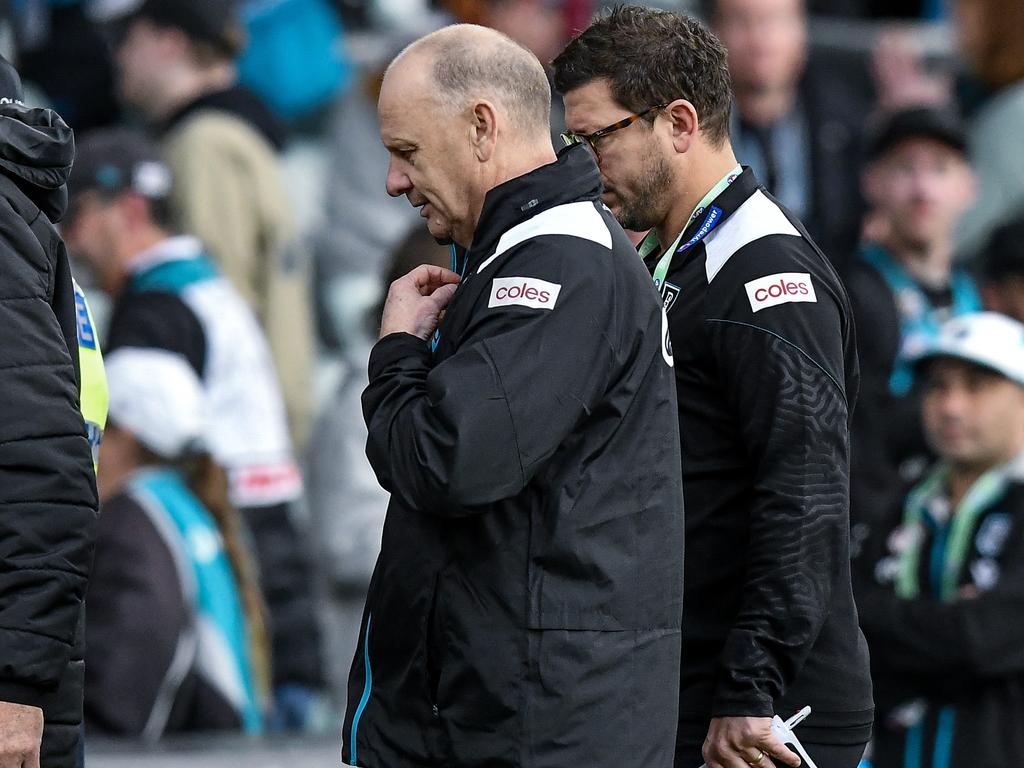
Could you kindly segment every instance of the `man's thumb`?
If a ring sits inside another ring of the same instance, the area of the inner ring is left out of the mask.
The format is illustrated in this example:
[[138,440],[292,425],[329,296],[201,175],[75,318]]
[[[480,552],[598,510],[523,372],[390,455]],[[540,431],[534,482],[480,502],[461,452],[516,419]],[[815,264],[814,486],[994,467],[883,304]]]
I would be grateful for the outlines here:
[[450,302],[458,287],[458,284],[447,284],[438,288],[431,294],[431,298],[436,302],[438,310],[444,309]]

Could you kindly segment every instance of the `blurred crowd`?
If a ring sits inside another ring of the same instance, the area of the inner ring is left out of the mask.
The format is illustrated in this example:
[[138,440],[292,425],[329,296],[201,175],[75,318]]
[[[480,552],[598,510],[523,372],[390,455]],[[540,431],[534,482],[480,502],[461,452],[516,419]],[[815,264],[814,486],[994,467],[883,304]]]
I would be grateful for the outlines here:
[[[0,53],[16,62],[34,103],[54,107],[76,132],[77,153],[62,230],[78,280],[88,289],[108,368],[111,419],[100,454],[101,527],[88,611],[86,713],[88,732],[149,738],[205,728],[263,731],[334,729],[387,503],[362,453],[366,437],[359,403],[385,285],[418,263],[449,264],[405,200],[389,198],[383,187],[388,158],[377,134],[375,102],[387,62],[410,40],[456,19],[506,32],[548,63],[606,2],[574,0],[0,0]],[[886,729],[925,727],[932,688],[921,680],[954,669],[963,685],[974,654],[1000,651],[971,645],[955,658],[943,633],[956,613],[896,615],[931,589],[928,573],[914,580],[921,545],[897,540],[910,521],[927,519],[931,538],[946,537],[958,503],[981,515],[1006,488],[935,503],[935,462],[964,460],[951,418],[969,433],[1013,442],[1024,403],[1008,398],[986,412],[976,374],[917,365],[951,320],[987,310],[1024,321],[1024,4],[1017,0],[667,0],[653,4],[704,18],[727,46],[735,99],[730,135],[739,158],[806,226],[847,284],[856,318],[863,387],[855,415],[851,534],[866,634],[887,684],[877,689],[881,760]],[[969,590],[934,588],[934,600],[947,607],[999,589],[1004,530],[991,524]],[[1009,339],[985,368],[1022,387],[1024,372],[1013,367],[1014,328],[991,316],[960,334]],[[976,674],[1022,675],[1024,665],[990,659]],[[971,626],[976,633],[1000,632],[1005,611],[991,611]],[[977,364],[989,352],[973,347],[957,356]],[[555,98],[553,142],[563,126]]]

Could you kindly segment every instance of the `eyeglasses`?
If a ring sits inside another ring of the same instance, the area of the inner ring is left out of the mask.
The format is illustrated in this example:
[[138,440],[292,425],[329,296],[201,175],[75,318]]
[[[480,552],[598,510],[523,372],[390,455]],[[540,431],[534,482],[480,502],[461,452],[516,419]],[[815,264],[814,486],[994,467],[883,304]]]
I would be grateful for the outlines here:
[[665,108],[668,103],[653,106],[609,125],[601,129],[588,134],[569,132],[562,133],[561,137],[566,146],[586,143],[598,161],[600,160],[600,152],[597,146],[598,140],[614,132],[628,127],[651,112]]

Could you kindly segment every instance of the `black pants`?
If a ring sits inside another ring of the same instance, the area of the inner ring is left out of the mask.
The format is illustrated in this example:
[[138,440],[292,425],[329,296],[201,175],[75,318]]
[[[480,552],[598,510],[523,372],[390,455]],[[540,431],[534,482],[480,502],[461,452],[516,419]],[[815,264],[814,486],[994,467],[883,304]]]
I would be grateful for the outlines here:
[[[857,768],[863,756],[867,745],[863,744],[853,746],[843,745],[827,745],[811,743],[801,739],[801,743],[808,754],[819,768]],[[704,762],[702,755],[702,744],[677,744],[675,768],[699,768]],[[781,762],[776,761],[776,766],[784,766]]]

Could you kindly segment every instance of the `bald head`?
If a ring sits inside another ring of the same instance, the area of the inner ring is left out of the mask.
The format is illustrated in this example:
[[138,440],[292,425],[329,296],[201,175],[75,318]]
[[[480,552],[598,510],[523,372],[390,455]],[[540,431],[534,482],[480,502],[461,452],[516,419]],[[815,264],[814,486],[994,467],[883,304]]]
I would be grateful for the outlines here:
[[382,141],[390,153],[386,188],[392,196],[405,195],[427,221],[427,228],[438,241],[471,245],[487,193],[497,186],[556,160],[549,132],[550,92],[545,72],[534,55],[497,31],[470,25],[454,25],[422,38],[400,54],[386,72],[377,106]]
[[549,137],[551,94],[547,76],[541,64],[531,52],[500,32],[476,25],[461,24],[447,27],[421,38],[406,48],[390,65],[385,78],[415,76],[427,73],[430,95],[449,114],[461,112],[475,100],[482,99],[492,102],[506,114],[510,128],[522,138]]

